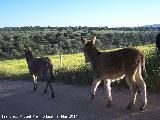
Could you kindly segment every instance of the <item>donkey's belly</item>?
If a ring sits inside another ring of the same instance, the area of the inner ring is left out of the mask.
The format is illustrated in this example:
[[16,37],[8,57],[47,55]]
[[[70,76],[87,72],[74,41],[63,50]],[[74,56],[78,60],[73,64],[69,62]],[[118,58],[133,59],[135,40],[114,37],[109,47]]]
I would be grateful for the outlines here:
[[109,79],[112,81],[113,80],[119,80],[124,78],[126,76],[122,73],[118,73],[114,74],[110,73],[111,74],[105,74],[103,75],[103,79],[106,79],[104,80]]

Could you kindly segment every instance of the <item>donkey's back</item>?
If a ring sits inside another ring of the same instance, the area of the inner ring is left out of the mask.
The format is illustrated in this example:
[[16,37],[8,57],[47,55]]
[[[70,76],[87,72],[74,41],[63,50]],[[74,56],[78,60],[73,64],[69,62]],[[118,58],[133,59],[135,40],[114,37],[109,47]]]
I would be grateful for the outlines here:
[[40,75],[44,75],[51,72],[49,71],[53,69],[52,67],[53,67],[51,60],[47,57],[42,57],[40,58],[36,58],[32,60],[30,64],[29,69],[32,74]]
[[[97,74],[98,76],[103,78],[104,79],[118,79],[125,75],[130,73],[130,72],[134,73],[138,65],[142,63],[143,66],[144,57],[143,53],[140,51],[134,48],[123,48],[125,49],[120,49],[115,51],[107,52],[101,52],[98,57],[95,64],[95,70],[94,70]],[[98,75],[99,74],[101,75]]]

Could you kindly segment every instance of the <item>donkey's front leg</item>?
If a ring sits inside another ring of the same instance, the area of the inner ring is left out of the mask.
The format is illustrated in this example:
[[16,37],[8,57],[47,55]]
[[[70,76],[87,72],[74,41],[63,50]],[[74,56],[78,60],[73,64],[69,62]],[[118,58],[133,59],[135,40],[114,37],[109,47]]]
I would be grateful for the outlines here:
[[37,82],[37,76],[36,75],[32,75],[33,83],[34,87],[33,90],[36,91],[38,87]]
[[109,80],[104,80],[104,89],[106,93],[106,99],[108,100],[107,107],[111,107],[111,102],[112,98],[111,93],[111,85],[110,87],[111,81]]
[[100,79],[96,79],[94,76],[94,78],[91,89],[91,100],[95,99],[94,98],[95,93],[98,86],[101,82],[101,80]]

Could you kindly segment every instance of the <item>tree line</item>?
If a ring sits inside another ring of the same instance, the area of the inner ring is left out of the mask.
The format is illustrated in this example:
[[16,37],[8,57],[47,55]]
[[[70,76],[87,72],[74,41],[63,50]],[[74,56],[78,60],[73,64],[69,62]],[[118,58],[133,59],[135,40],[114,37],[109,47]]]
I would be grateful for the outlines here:
[[25,57],[23,56],[24,48],[30,46],[36,55],[40,56],[44,55],[57,54],[59,53],[59,44],[61,40],[61,46],[64,54],[67,54],[78,53],[82,51],[82,46],[81,42],[80,37],[82,33],[88,38],[91,38],[93,33],[97,33],[97,47],[100,49],[107,49],[121,47],[137,46],[138,45],[151,44],[155,42],[155,39],[157,34],[159,30],[159,28],[148,27],[136,27],[132,28],[128,27],[115,28],[101,27],[80,27],[82,26],[76,27],[49,27],[51,26],[46,27],[34,26],[36,27],[29,26],[27,27],[10,27],[0,28],[0,59],[19,59]]

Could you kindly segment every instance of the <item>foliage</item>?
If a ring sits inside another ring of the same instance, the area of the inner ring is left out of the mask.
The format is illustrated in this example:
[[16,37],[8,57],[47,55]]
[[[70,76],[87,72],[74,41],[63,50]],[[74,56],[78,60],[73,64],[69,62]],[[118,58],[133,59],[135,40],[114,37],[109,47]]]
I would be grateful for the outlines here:
[[156,92],[160,92],[160,78],[159,80],[160,76],[160,55],[158,55],[155,51],[151,50],[153,51],[149,51],[146,55],[147,61],[146,60],[147,64],[146,63],[147,72],[148,76],[146,80],[147,88],[152,91]]
[[108,49],[120,47],[124,47],[142,45],[153,43],[155,42],[155,37],[158,32],[158,28],[145,28],[141,27],[131,28],[118,28],[96,27],[80,27],[82,26],[76,27],[42,27],[36,26],[34,27],[31,26],[27,27],[18,27],[0,28],[0,58],[1,60],[6,59],[18,59],[23,58],[23,49],[29,46],[30,46],[35,53],[36,55],[40,56],[45,55],[58,54],[59,52],[59,44],[61,40],[62,45],[62,49],[64,54],[70,54],[82,52],[82,47],[80,37],[81,33],[85,33],[86,37],[92,38],[91,37],[93,32],[97,33],[97,47],[101,49]]
[[77,67],[78,68],[72,69],[70,70],[65,68],[61,68],[57,70],[56,71],[56,79],[59,81],[61,81],[68,84],[68,83],[71,84],[77,84],[86,85],[90,85],[92,82],[92,74],[91,69],[89,64],[83,64]]

